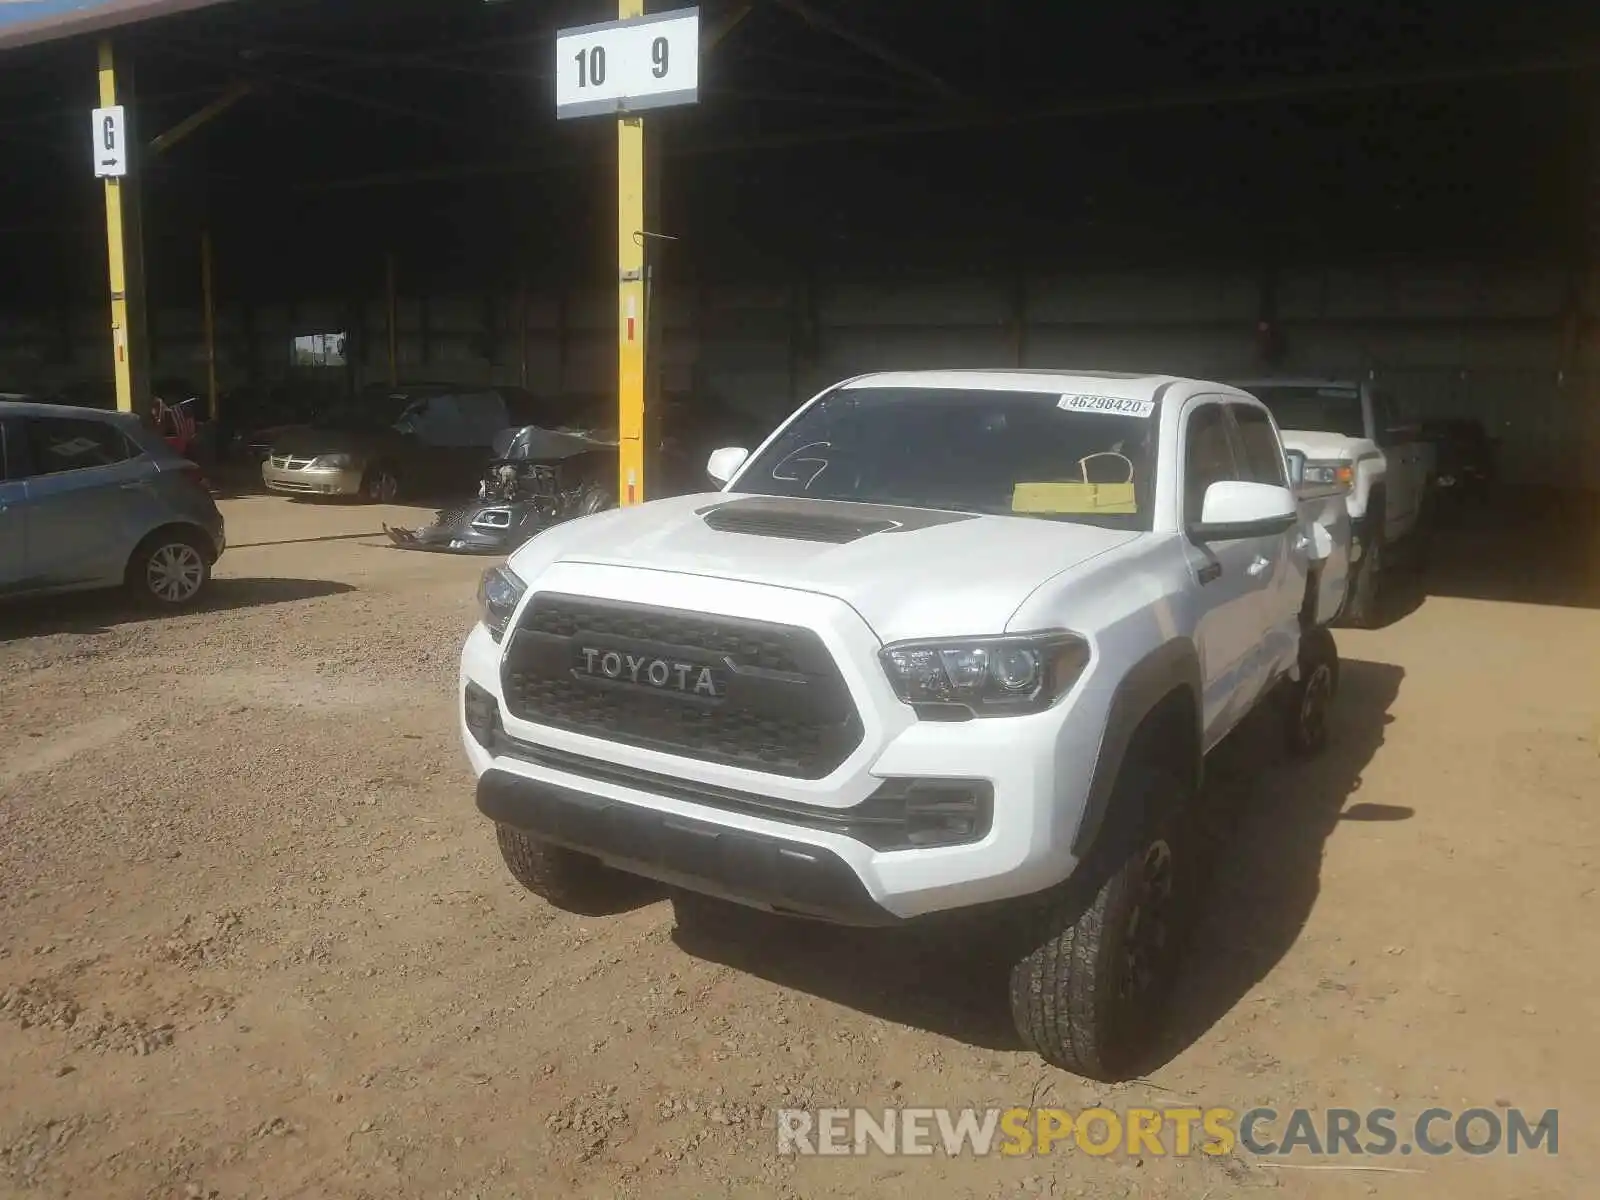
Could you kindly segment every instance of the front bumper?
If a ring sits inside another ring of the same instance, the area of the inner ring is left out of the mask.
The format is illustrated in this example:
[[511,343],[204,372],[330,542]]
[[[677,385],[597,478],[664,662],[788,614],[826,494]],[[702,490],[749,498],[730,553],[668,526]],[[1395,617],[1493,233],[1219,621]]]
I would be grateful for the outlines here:
[[418,530],[384,526],[385,532],[395,546],[405,549],[460,554],[508,555],[551,523],[538,517],[532,505],[481,502],[439,512],[433,524]]
[[870,926],[896,923],[896,918],[874,900],[848,862],[833,851],[790,838],[740,829],[613,800],[575,788],[529,780],[514,773],[492,769],[479,777],[476,805],[485,816],[555,843],[595,855],[612,865],[671,884],[768,909],[842,924]]
[[271,491],[295,494],[331,496],[352,496],[360,493],[363,475],[361,468],[325,469],[307,467],[293,468],[276,466],[270,458],[262,462],[262,478],[264,486]]
[[[500,680],[501,647],[480,624],[466,640],[460,668],[458,727],[478,782],[478,806],[487,816],[594,855],[619,868],[750,905],[852,924],[884,923],[1032,894],[1065,880],[1078,864],[1071,848],[1085,810],[1111,693],[1092,665],[1070,694],[1044,714],[957,722],[921,721],[894,695],[878,664],[879,641],[853,610],[824,596],[720,580],[714,600],[702,580],[657,575],[649,584],[651,601],[665,607],[737,617],[749,613],[815,631],[834,657],[862,719],[863,742],[824,779],[795,778],[714,763],[519,720],[508,713]],[[863,831],[862,818],[890,792],[912,786],[980,791],[987,815],[961,843],[891,848]],[[561,564],[535,588],[623,600],[640,595],[638,574],[621,569]]]

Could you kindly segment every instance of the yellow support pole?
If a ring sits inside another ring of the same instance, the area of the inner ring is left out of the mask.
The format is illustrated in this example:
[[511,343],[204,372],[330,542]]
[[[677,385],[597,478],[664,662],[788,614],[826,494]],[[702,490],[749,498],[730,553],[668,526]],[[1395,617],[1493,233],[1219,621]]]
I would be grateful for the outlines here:
[[216,362],[215,307],[214,298],[212,242],[210,231],[205,229],[201,234],[202,285],[204,312],[204,333],[207,370],[207,419],[214,422],[220,418]]
[[[645,495],[644,458],[646,348],[645,275],[645,132],[642,118],[625,115],[618,120],[619,399],[619,501],[623,506],[642,502]],[[635,18],[644,15],[644,0],[619,0],[619,20]]]
[[[104,180],[114,372],[118,410],[124,412],[134,412],[133,372],[130,349],[129,282],[124,234],[122,179],[109,177]],[[118,103],[114,52],[111,39],[101,39],[98,48],[98,78],[100,107],[112,107]]]

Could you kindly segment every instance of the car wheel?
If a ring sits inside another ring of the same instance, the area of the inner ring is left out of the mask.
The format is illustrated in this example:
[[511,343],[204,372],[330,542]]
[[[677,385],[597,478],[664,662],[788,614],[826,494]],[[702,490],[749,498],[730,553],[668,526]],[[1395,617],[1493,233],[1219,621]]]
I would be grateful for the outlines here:
[[362,498],[369,503],[391,504],[398,500],[401,490],[399,478],[394,469],[386,464],[378,464],[368,469],[363,479],[361,491]]
[[125,580],[127,587],[142,601],[162,608],[175,609],[191,605],[203,592],[211,579],[211,562],[205,547],[197,536],[181,531],[167,531],[151,536],[134,552],[127,568]]
[[645,889],[645,881],[608,867],[591,856],[549,843],[512,826],[496,824],[497,840],[504,861],[512,876],[528,890],[559,909],[581,915],[597,916],[613,914],[634,906]]
[[1130,763],[1119,780],[1110,804],[1141,806],[1166,794],[1175,814],[1141,839],[1086,904],[1068,882],[1030,904],[1028,950],[1010,969],[1010,1003],[1014,1024],[1025,1043],[1050,1064],[1094,1080],[1113,1082],[1131,1078],[1147,1063],[1194,903],[1192,895],[1199,845],[1188,829],[1191,815],[1180,783],[1162,771]]
[[1346,608],[1341,622],[1357,628],[1372,629],[1380,625],[1383,575],[1383,544],[1381,538],[1373,537],[1362,559],[1355,567],[1355,578]]
[[1302,757],[1311,757],[1320,752],[1327,743],[1329,718],[1338,683],[1338,657],[1333,637],[1325,628],[1306,631],[1302,638],[1298,679],[1288,684],[1285,690],[1286,739],[1291,752]]

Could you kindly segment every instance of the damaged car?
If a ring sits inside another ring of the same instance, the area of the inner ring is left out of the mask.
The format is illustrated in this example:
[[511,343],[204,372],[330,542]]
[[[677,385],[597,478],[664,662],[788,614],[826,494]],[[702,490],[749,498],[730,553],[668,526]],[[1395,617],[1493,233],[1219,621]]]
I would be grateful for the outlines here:
[[433,525],[413,530],[383,526],[392,543],[402,548],[454,553],[508,554],[548,526],[617,506],[616,473],[618,443],[615,437],[599,433],[527,426],[503,430],[493,441],[493,456],[483,471],[474,502],[441,511]]
[[[465,554],[509,554],[547,527],[618,506],[618,439],[602,400],[574,401],[562,425],[528,425],[504,430],[494,439],[493,456],[483,471],[474,502],[439,511],[433,525],[420,529],[384,528],[393,543],[401,548]],[[661,405],[655,461],[647,467],[652,499],[701,490],[705,479],[703,464],[711,449],[742,437],[759,442],[767,430],[760,419],[710,399],[673,397]]]

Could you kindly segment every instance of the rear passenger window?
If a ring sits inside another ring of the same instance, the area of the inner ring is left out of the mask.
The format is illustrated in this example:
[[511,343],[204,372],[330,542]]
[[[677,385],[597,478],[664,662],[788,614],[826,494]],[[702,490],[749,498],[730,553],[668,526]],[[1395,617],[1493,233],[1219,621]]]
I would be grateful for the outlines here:
[[111,465],[128,460],[137,453],[125,435],[112,425],[102,422],[78,419],[32,418],[27,421],[27,439],[31,457],[32,474],[38,476]]
[[1184,519],[1187,525],[1201,520],[1205,493],[1213,483],[1241,479],[1233,454],[1225,410],[1222,405],[1213,403],[1195,409],[1189,416],[1186,439],[1184,495]]
[[1259,409],[1241,404],[1232,407],[1244,457],[1244,476],[1247,481],[1287,487],[1287,479],[1279,440],[1266,413]]

